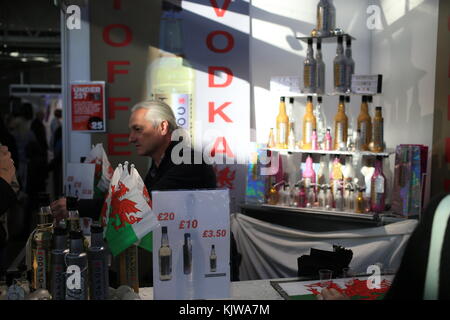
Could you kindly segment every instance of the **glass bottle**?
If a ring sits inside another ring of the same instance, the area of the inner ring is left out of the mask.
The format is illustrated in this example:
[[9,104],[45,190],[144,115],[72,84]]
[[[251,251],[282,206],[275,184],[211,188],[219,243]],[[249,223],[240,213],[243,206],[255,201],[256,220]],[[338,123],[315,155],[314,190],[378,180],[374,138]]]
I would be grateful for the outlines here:
[[324,185],[318,185],[318,197],[317,195],[318,201],[318,207],[323,209],[325,208],[326,200],[326,186]]
[[332,150],[333,148],[331,132],[329,131],[331,131],[328,127],[325,135],[324,150]]
[[307,189],[306,192],[306,207],[310,208],[314,206],[315,200],[315,195],[314,188],[315,184],[311,184]]
[[357,129],[360,130],[361,137],[361,151],[367,151],[370,143],[372,139],[372,123],[368,108],[368,96],[362,96],[361,108],[359,115],[357,119]]
[[321,147],[322,145],[321,149],[324,149],[324,146],[322,146],[325,142],[325,137],[327,128],[327,124],[326,117],[323,110],[322,105],[322,101],[323,101],[321,96],[320,95],[317,99],[317,103],[314,109],[314,115],[316,118],[317,132],[318,142]]
[[320,0],[317,6],[317,21],[316,30],[318,36],[329,36],[335,28],[335,14],[336,16],[335,8],[331,0]]
[[358,193],[355,200],[355,212],[358,213],[365,213],[365,203],[363,193],[363,188],[357,188],[358,192]]
[[151,49],[149,53],[151,62],[147,71],[148,77],[150,83],[148,96],[166,102],[173,109],[176,119],[177,125],[189,131],[191,135],[191,141],[194,141],[194,123],[190,120],[195,119],[195,103],[194,99],[195,85],[195,71],[185,56],[183,48],[183,27],[182,10],[181,6],[173,4],[167,1],[162,1],[162,10],[160,22],[159,49]]
[[66,265],[69,266],[77,265],[81,273],[81,279],[79,288],[75,287],[77,286],[72,287],[68,285],[67,280],[69,280],[70,274],[66,273],[67,278],[66,283],[66,295],[65,300],[88,300],[88,281],[87,272],[88,262],[86,253],[84,252],[83,243],[83,236],[81,231],[71,231],[69,238],[70,244],[70,248],[65,258]]
[[354,148],[352,151],[362,151],[362,138],[360,129],[357,129],[355,137]]
[[273,130],[273,128],[270,128],[269,137],[267,147],[270,148],[275,148],[276,146]]
[[298,203],[298,207],[305,208],[306,206],[306,200],[307,202],[305,188],[304,184],[301,184],[299,193],[298,198],[299,199]]
[[305,187],[307,188],[311,186],[309,185],[316,183],[316,174],[313,167],[313,160],[310,154],[309,154],[305,162],[305,169],[303,170],[302,177],[305,182]]
[[289,132],[292,130],[295,134],[295,122],[293,114],[294,102],[294,98],[290,96],[289,101],[287,107],[287,113],[289,121]]
[[382,108],[381,106],[377,106],[375,111],[375,115],[373,121],[373,147],[372,151],[375,152],[380,152],[384,151],[384,142],[383,123],[384,121],[382,115]]
[[312,135],[313,129],[317,129],[316,126],[316,119],[314,115],[313,110],[312,96],[308,96],[307,99],[306,110],[305,114],[303,118],[303,130],[302,145],[302,149],[306,150],[310,150],[312,147]]
[[325,201],[325,209],[330,210],[333,208],[333,198],[334,200],[333,194],[331,188],[332,187],[328,185],[326,186]]
[[308,37],[308,44],[307,53],[305,59],[303,63],[303,73],[304,89],[304,93],[316,93],[316,61],[314,57],[313,46],[313,39]]
[[333,62],[334,78],[334,92],[339,93],[345,93],[347,88],[346,87],[346,58],[344,54],[343,43],[343,36],[338,36],[338,42],[337,44],[336,55]]
[[334,200],[335,204],[335,210],[338,211],[343,211],[344,209],[344,203],[342,191],[342,186],[339,186],[336,191]]
[[340,95],[339,100],[338,111],[335,117],[334,122],[335,126],[334,127],[335,132],[334,141],[334,149],[337,150],[344,149],[347,143],[348,127],[348,119],[345,113],[345,97]]
[[169,241],[167,231],[167,226],[163,226],[162,229],[161,242],[161,246],[158,253],[159,259],[159,265],[160,281],[166,281],[171,280],[172,276],[172,250],[169,245]]
[[183,256],[183,270],[184,274],[190,274],[192,271],[192,248],[191,237],[190,233],[185,233],[184,235]]
[[376,213],[379,213],[385,210],[385,201],[386,179],[382,170],[382,157],[377,157],[375,164],[375,171],[371,179],[371,210]]
[[294,150],[296,148],[295,137],[294,131],[292,126],[290,126],[290,129],[288,139],[288,149],[290,150]]
[[299,184],[295,184],[294,188],[291,188],[290,199],[290,206],[293,207],[298,207],[299,200],[298,197],[300,190]]
[[346,41],[345,58],[346,58],[345,65],[346,87],[346,92],[351,92],[351,85],[352,75],[354,74],[355,70],[355,63],[352,57],[351,41],[351,37],[347,35],[346,37]]
[[216,272],[217,266],[217,257],[215,249],[215,245],[213,245],[211,246],[210,261],[210,272]]
[[282,188],[280,189],[279,194],[279,205],[286,206],[290,205],[289,204],[290,192],[290,188],[289,184],[284,184]]
[[326,184],[328,179],[328,169],[326,165],[326,157],[325,155],[321,155],[320,157],[319,170],[318,168],[317,179],[317,183],[320,185]]
[[275,186],[275,183],[272,183],[272,185],[270,189],[269,188],[268,197],[268,204],[271,205],[277,205],[279,201],[279,194]]
[[319,94],[325,94],[325,65],[323,59],[321,47],[321,39],[319,38],[317,39],[316,50],[316,82],[316,93]]
[[312,150],[319,150],[318,142],[317,131],[316,129],[313,129],[312,138]]
[[343,185],[343,180],[342,165],[339,158],[337,157],[333,160],[332,169],[330,181],[332,192],[334,197],[336,192],[337,192],[339,186]]
[[281,96],[279,106],[279,112],[276,119],[276,147],[281,149],[285,149],[287,148],[289,131],[288,130],[289,124],[289,120],[286,111],[285,98]]

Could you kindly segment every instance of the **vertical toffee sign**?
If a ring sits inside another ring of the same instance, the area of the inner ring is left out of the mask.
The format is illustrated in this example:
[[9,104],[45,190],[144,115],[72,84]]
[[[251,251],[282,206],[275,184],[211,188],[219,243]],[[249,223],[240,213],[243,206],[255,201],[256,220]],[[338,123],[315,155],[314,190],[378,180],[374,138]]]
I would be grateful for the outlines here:
[[71,119],[72,131],[85,132],[106,132],[105,98],[105,82],[78,82],[71,84]]

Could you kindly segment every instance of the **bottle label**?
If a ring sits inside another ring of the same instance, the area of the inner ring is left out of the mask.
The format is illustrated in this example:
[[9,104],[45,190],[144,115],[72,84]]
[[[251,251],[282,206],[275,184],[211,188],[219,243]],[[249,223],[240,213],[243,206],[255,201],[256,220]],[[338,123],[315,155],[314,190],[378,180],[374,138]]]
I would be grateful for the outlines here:
[[279,123],[278,126],[278,141],[276,141],[280,144],[287,144],[287,125],[284,123]]
[[383,122],[375,122],[374,125],[374,131],[373,133],[374,137],[373,137],[375,145],[382,146],[384,141],[383,132]]
[[375,192],[378,194],[383,194],[384,192],[384,178],[382,176],[378,176],[375,181]]
[[46,289],[47,287],[46,283],[47,279],[46,277],[47,265],[47,254],[46,250],[42,249],[35,249],[34,252],[35,260],[33,264],[34,272],[34,288],[37,289],[41,289],[39,288]]
[[311,79],[311,66],[309,65],[305,65],[304,68],[304,75],[303,73],[304,81],[304,87],[307,88],[311,88],[312,84]]
[[335,87],[341,87],[345,86],[345,67],[341,64],[339,63],[335,63],[334,66],[334,83]]
[[360,123],[360,130],[361,134],[360,136],[360,140],[362,144],[366,144],[368,143],[367,140],[367,123],[368,122],[364,121]]
[[170,255],[160,255],[160,276],[167,276],[171,274],[171,259]]
[[109,289],[109,285],[107,282],[107,277],[105,276],[108,272],[108,267],[105,259],[101,259],[97,260],[92,260],[89,271],[90,277],[90,300],[104,300],[108,299]]
[[337,127],[336,142],[338,149],[341,142],[345,142],[344,139],[344,124],[340,122],[338,124],[337,122]]
[[65,277],[64,266],[61,264],[53,264],[52,267],[52,285],[51,292],[53,301],[54,300],[64,300],[65,296]]
[[305,142],[306,144],[310,144],[312,141],[313,124],[310,122],[306,122],[305,125]]
[[215,272],[216,271],[217,263],[217,258],[215,256],[211,256],[210,261],[210,270],[211,272]]

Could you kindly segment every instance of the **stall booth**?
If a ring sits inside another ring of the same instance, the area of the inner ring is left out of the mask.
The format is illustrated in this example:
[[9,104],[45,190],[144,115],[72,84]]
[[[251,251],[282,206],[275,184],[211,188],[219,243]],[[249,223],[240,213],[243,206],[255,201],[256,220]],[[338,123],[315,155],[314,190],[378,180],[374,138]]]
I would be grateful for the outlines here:
[[[348,251],[351,256],[345,267],[350,269],[353,277],[370,275],[374,269],[391,277],[382,280],[386,291],[400,263],[407,243],[430,199],[448,186],[444,142],[449,126],[444,124],[445,77],[439,70],[448,68],[448,45],[441,42],[447,36],[445,27],[449,10],[447,1],[339,1],[206,1],[187,0],[159,1],[127,1],[97,0],[80,2],[61,10],[63,86],[62,90],[64,129],[64,170],[66,194],[77,197],[96,198],[95,190],[75,194],[74,180],[94,174],[94,166],[80,175],[81,162],[92,154],[92,147],[101,145],[110,167],[105,174],[111,184],[127,181],[128,177],[114,180],[113,172],[128,166],[136,171],[136,186],[140,186],[151,165],[150,158],[139,156],[128,141],[128,120],[135,103],[150,99],[162,100],[172,107],[179,127],[185,130],[184,141],[189,141],[214,168],[217,180],[217,191],[197,191],[183,198],[183,191],[149,192],[153,200],[148,211],[154,216],[152,247],[130,245],[115,250],[119,285],[126,285],[140,293],[140,299],[206,299],[211,298],[278,299],[301,295],[282,281],[319,279],[319,274],[302,275],[302,258],[317,250],[324,252]],[[168,260],[170,247],[171,270],[161,266],[161,251]],[[205,259],[205,266],[185,263],[186,259]],[[140,245],[149,234],[135,230]],[[238,275],[231,276],[232,263],[237,263]],[[138,266],[139,272],[131,276],[129,266]],[[315,295],[314,282],[304,288]],[[220,289],[209,291],[208,280]],[[153,262],[153,282],[147,278]],[[237,255],[230,257],[231,246],[237,248]],[[107,209],[115,204],[106,197]]]

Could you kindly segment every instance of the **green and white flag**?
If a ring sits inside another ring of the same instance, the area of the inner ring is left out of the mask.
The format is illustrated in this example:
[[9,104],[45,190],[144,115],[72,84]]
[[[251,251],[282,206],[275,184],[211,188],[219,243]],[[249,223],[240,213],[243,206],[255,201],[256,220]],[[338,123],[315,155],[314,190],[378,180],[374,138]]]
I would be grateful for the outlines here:
[[105,237],[112,254],[116,256],[135,243],[147,250],[152,251],[152,231],[160,225],[156,216],[152,210],[150,198],[147,190],[139,174],[132,164],[129,171],[127,161],[122,167],[121,163],[116,169],[111,180],[109,191],[104,204],[101,217],[102,223],[105,227]]

